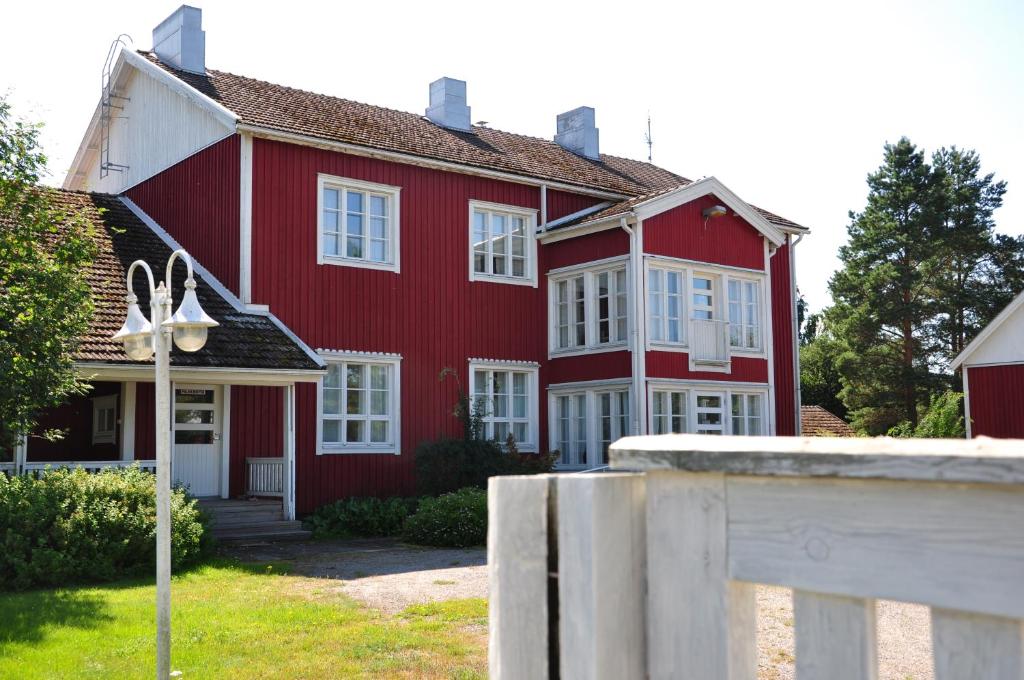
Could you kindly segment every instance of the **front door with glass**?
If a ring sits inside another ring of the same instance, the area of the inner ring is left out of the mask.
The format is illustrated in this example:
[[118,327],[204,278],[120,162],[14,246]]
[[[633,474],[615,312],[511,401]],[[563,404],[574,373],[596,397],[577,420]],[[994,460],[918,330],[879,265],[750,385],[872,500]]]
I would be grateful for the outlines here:
[[188,487],[191,494],[200,497],[221,495],[221,436],[220,386],[175,385],[173,407],[173,457],[172,474],[174,482]]

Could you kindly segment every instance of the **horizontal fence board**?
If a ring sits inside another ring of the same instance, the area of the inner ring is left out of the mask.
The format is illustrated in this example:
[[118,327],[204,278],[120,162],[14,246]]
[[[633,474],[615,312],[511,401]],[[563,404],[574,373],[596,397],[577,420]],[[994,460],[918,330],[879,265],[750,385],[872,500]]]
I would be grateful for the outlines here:
[[1024,621],[987,616],[934,608],[932,614],[933,651],[936,680],[1024,680]]
[[797,680],[816,680],[824,678],[831,680],[878,680],[876,618],[875,601],[794,590],[793,599]]
[[988,486],[843,480],[731,477],[727,479],[729,503],[729,574],[736,579],[856,597],[898,600],[1001,616],[1024,617],[1024,495],[1019,488]]

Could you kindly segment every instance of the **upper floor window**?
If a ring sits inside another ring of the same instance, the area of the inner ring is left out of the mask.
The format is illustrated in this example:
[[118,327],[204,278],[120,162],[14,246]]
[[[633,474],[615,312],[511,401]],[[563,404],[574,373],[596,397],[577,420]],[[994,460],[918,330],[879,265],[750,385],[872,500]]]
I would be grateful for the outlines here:
[[318,180],[319,236],[318,262],[399,271],[399,200],[400,188],[325,175],[320,175]]
[[625,344],[628,339],[628,295],[626,269],[624,265],[605,266],[586,270],[577,268],[550,276],[551,306],[551,348],[553,352],[580,350]]
[[760,305],[759,282],[730,278],[728,284],[728,295],[730,334],[730,345],[737,348],[757,350],[761,348],[760,315]]
[[487,362],[472,362],[471,367],[471,378],[473,387],[472,400],[473,408],[478,410],[483,425],[482,437],[504,444],[511,434],[520,450],[537,451],[537,369],[519,364],[507,364]]
[[684,343],[686,336],[685,302],[684,298],[685,280],[685,272],[652,268],[649,272],[648,301],[651,340],[655,342]]
[[390,355],[349,355],[343,360],[327,357],[327,372],[320,385],[320,453],[397,453],[399,440],[398,401],[398,382],[399,359]]
[[489,280],[536,285],[535,271],[536,247],[534,236],[535,215],[532,210],[475,201],[470,201],[470,280]]

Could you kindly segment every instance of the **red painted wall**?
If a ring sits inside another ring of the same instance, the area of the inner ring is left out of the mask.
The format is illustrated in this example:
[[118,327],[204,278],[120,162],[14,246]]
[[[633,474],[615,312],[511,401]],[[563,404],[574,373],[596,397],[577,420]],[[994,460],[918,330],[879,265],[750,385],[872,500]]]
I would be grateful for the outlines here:
[[612,228],[584,236],[558,241],[540,246],[544,268],[542,271],[546,271],[622,255],[629,255],[629,235],[620,228]]
[[598,380],[628,377],[632,375],[631,364],[631,353],[627,350],[614,352],[557,358],[551,360],[547,368],[546,377],[542,385],[589,380]]
[[1001,438],[1024,438],[1024,365],[1001,365],[1001,366],[967,367],[968,387],[970,404],[971,432],[972,436],[985,436]]
[[[795,340],[793,332],[793,303],[795,292],[791,290],[789,246],[785,245],[777,250],[770,260],[774,371],[776,400],[776,434],[783,436],[792,436],[796,434],[798,412],[796,406],[794,364]],[[788,244],[791,237],[787,237]]]
[[239,278],[240,143],[238,135],[233,135],[189,157],[157,175],[128,190],[126,195],[173,237],[224,285],[237,294]]
[[652,379],[662,378],[750,382],[766,383],[768,379],[768,365],[766,360],[748,357],[732,357],[731,373],[700,371],[689,371],[688,354],[681,352],[647,351],[646,358],[647,378]]
[[[120,393],[121,385],[115,382],[96,382],[87,394],[71,398],[59,407],[48,409],[39,415],[37,426],[28,440],[27,462],[117,460],[120,456],[120,422],[119,422],[114,444],[92,444],[93,398]],[[42,433],[50,429],[59,429],[65,432],[63,438],[51,442],[41,437]],[[117,405],[117,417],[120,421],[120,398]]]
[[135,460],[154,460],[156,456],[155,443],[155,395],[154,384],[139,382],[136,386],[136,425]]
[[284,388],[259,386],[232,386],[231,391],[230,452],[229,475],[229,496],[234,497],[245,493],[245,458],[250,457],[283,457],[284,435],[283,421],[284,397]]
[[597,198],[550,189],[547,192],[547,220],[552,221],[604,202],[604,199]]
[[645,220],[643,224],[644,253],[655,254],[760,270],[764,270],[764,240],[760,233],[744,220],[733,215],[731,210],[727,215],[711,219],[705,224],[702,214],[703,209],[722,202],[710,194]]

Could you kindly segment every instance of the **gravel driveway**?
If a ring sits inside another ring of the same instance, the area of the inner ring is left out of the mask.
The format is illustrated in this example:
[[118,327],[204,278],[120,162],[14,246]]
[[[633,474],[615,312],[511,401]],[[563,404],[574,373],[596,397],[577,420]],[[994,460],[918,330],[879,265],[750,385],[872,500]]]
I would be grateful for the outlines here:
[[[333,579],[344,593],[387,614],[394,614],[415,603],[488,596],[485,549],[442,549],[408,546],[392,540],[356,540],[352,541],[317,541],[231,546],[225,549],[228,554],[248,562],[287,562],[291,574],[319,579]],[[933,678],[928,609],[922,606],[880,601],[878,605],[878,647],[880,680],[929,680]],[[794,676],[793,616],[790,590],[782,588],[758,586],[758,615],[759,680],[791,680]]]

